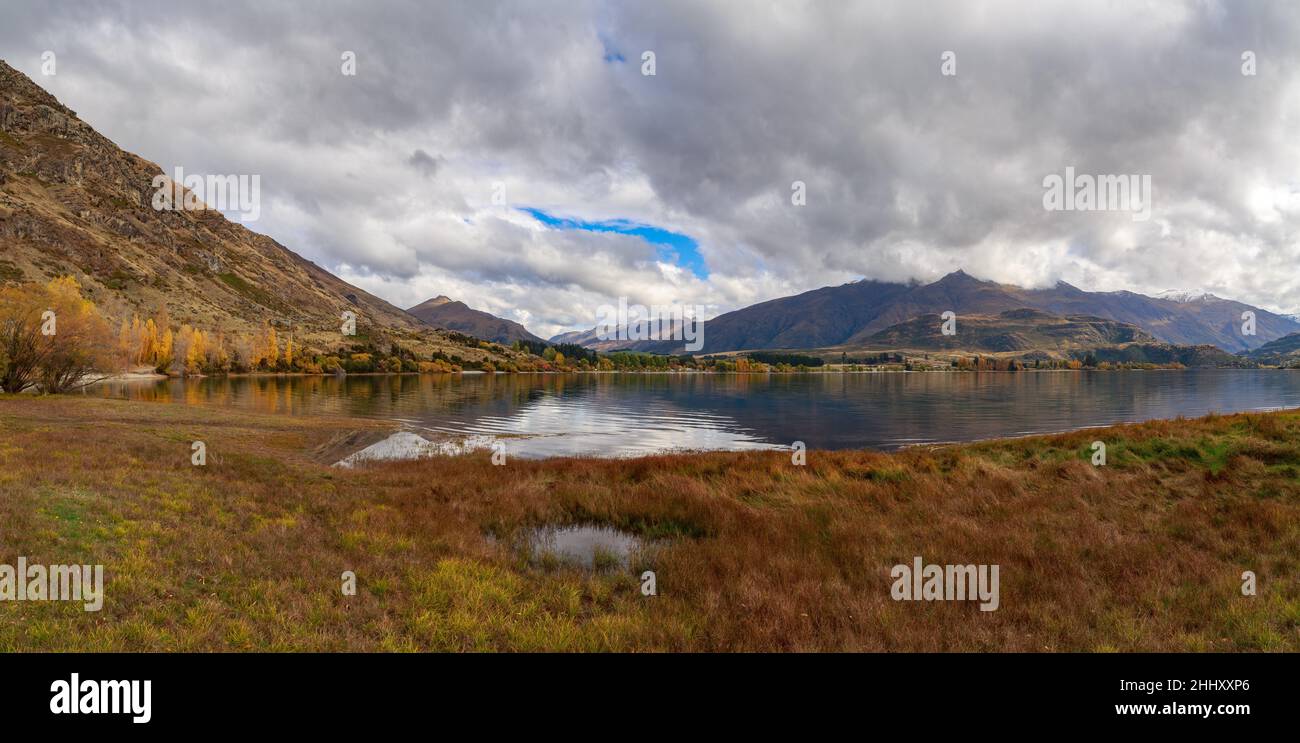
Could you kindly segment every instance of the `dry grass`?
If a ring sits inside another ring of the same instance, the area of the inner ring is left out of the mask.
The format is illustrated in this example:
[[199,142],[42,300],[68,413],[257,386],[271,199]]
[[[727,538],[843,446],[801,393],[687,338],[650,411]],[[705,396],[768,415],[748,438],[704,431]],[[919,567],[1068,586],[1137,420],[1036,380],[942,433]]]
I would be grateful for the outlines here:
[[[0,602],[0,650],[688,650],[1157,651],[1300,650],[1300,415],[1292,412],[1159,422],[1063,435],[896,453],[811,452],[804,468],[780,453],[723,453],[653,457],[628,461],[559,460],[491,466],[487,455],[337,470],[319,461],[338,439],[370,440],[382,424],[349,419],[268,417],[197,406],[71,398],[0,397],[0,562],[103,563],[108,573],[104,609],[94,614],[64,603]],[[608,524],[660,540],[630,571],[533,567],[487,535],[508,536],[529,525],[579,522]],[[889,569],[918,555],[931,563],[989,563],[1001,565],[1001,609],[982,613],[973,602],[893,602]],[[636,572],[655,569],[659,596],[642,597]],[[1095,438],[1108,444],[1109,465],[1093,468],[1088,446]],[[207,442],[209,465],[190,466],[190,441]],[[1260,595],[1242,597],[1240,574],[1256,571]],[[340,573],[357,573],[359,595],[341,595]]]

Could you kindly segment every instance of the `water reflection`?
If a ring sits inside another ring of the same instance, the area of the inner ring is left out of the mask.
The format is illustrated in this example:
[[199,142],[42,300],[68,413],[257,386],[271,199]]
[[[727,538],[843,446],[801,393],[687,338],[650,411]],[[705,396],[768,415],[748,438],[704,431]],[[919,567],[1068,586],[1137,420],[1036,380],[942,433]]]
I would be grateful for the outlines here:
[[575,564],[588,569],[606,568],[616,566],[627,567],[632,555],[642,547],[641,540],[634,535],[606,526],[578,525],[562,527],[544,527],[531,530],[525,536],[525,551],[531,562],[544,565],[554,561],[560,564]]
[[1188,370],[1184,371],[765,375],[471,375],[308,377],[248,377],[106,383],[90,388],[87,394],[166,402],[230,406],[262,413],[360,416],[396,420],[433,437],[509,437],[509,453],[526,457],[573,455],[622,456],[677,449],[747,449],[786,446],[799,439],[812,448],[893,448],[912,443],[956,441],[1051,432],[1130,421],[1300,406],[1300,373],[1275,370]]

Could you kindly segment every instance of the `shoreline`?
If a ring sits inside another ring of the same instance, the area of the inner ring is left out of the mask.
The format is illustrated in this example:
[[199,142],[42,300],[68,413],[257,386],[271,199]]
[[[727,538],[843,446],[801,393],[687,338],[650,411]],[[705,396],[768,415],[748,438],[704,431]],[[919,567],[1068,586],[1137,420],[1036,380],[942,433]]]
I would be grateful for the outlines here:
[[548,375],[632,375],[681,376],[685,375],[750,376],[792,376],[838,374],[991,374],[1155,372],[1218,371],[1300,371],[1300,367],[1259,366],[1255,367],[1198,367],[1114,368],[1048,369],[992,370],[932,368],[926,369],[837,369],[794,371],[720,371],[689,369],[671,370],[543,370],[506,372],[500,371],[467,370],[450,372],[365,372],[334,374],[317,374],[305,372],[246,372],[215,374],[166,375],[155,373],[127,373],[108,375],[97,379],[85,386],[109,382],[242,378],[330,378],[367,377],[442,377],[463,375],[493,377]]

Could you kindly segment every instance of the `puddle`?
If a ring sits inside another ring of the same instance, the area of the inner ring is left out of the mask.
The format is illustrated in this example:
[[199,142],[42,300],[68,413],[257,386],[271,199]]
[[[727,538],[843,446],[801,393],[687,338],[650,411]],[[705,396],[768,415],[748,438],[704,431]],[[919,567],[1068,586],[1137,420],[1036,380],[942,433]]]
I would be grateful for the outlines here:
[[497,438],[490,436],[472,436],[464,438],[439,441],[432,441],[412,432],[402,431],[372,444],[336,462],[334,466],[349,468],[359,463],[369,461],[391,461],[410,460],[438,456],[454,456],[478,450],[491,448]]
[[643,547],[643,541],[638,537],[611,527],[586,525],[587,526],[543,527],[530,530],[525,533],[523,547],[531,562],[542,565],[557,563],[580,566],[589,570],[609,569],[616,567],[625,568],[629,566],[631,557]]

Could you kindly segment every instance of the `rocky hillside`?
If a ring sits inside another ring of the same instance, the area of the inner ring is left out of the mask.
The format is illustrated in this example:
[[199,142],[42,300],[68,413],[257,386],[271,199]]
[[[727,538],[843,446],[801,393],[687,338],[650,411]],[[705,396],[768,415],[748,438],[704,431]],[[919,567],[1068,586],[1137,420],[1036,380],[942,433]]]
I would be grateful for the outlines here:
[[[0,61],[0,282],[43,281],[69,273],[79,280],[87,294],[114,322],[134,315],[155,316],[164,310],[173,323],[229,332],[253,332],[267,322],[305,347],[329,350],[351,342],[400,343],[422,355],[436,351],[473,361],[502,360],[510,353],[430,328],[400,309],[340,279],[268,237],[252,231],[212,210],[157,210],[152,206],[159,166],[116,146],[23,74]],[[356,337],[343,336],[341,317],[346,310],[356,314]]]

